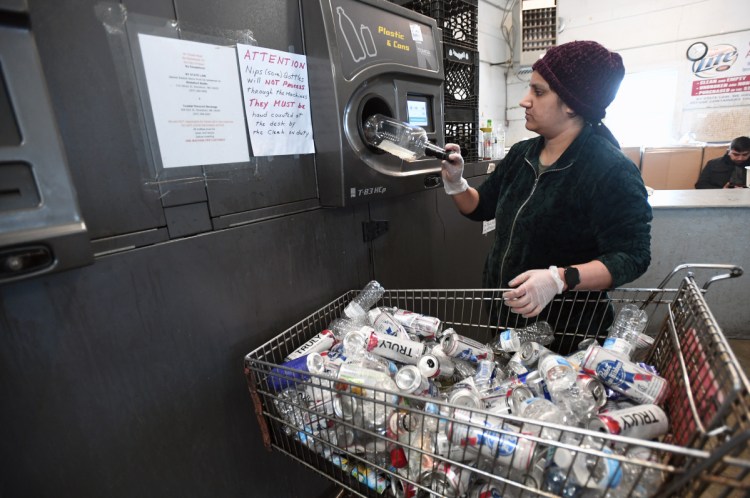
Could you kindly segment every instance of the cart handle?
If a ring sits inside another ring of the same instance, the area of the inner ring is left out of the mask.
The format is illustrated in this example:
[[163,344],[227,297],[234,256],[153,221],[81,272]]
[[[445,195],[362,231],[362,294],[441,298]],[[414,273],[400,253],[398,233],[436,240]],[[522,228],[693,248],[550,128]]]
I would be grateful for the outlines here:
[[[682,264],[675,267],[657,287],[663,291],[666,287],[666,285],[676,273],[689,268],[700,268],[720,270],[724,269],[729,271],[729,273],[717,275],[706,281],[702,289],[704,293],[713,282],[726,279],[739,277],[743,275],[744,271],[741,267],[735,265],[723,264]],[[654,290],[641,305],[639,309],[645,309],[660,292]],[[688,272],[689,277],[693,276],[692,272]]]
[[729,273],[717,275],[708,280],[701,290],[706,291],[711,284],[716,281],[732,278],[736,278],[742,276],[744,272],[742,268],[736,265],[724,264],[681,264],[674,268],[659,285],[657,288],[664,289],[668,281],[677,273],[685,269],[699,268],[721,270],[728,270]]

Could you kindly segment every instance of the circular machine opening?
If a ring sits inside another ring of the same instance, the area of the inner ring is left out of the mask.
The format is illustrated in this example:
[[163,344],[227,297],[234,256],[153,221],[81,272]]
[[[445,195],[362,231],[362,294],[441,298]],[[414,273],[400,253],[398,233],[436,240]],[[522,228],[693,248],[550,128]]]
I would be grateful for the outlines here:
[[380,97],[373,96],[363,101],[360,109],[358,125],[358,131],[363,142],[369,150],[379,154],[384,154],[385,152],[378,148],[368,144],[364,137],[363,125],[369,117],[375,114],[381,114],[389,117],[393,117],[393,114],[389,105]]

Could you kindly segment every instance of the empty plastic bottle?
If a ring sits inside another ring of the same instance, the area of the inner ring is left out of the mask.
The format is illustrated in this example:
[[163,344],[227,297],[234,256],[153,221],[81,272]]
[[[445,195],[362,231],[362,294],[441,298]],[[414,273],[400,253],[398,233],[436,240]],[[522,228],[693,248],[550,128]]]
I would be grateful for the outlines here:
[[333,319],[328,326],[328,330],[332,332],[336,340],[341,342],[349,331],[360,329],[363,325],[367,325],[365,318],[366,315],[363,315],[357,319],[352,319],[344,317]]
[[363,317],[382,297],[385,291],[378,281],[372,280],[361,291],[344,309],[344,314],[351,319],[355,319]]
[[644,331],[648,321],[648,317],[645,311],[632,304],[625,304],[618,313],[608,335],[603,345],[604,348],[623,355],[627,359],[631,359],[638,342],[639,335]]
[[450,153],[430,142],[424,128],[399,121],[381,114],[376,114],[369,117],[363,125],[363,129],[365,141],[370,145],[392,154],[406,161],[413,161],[429,155],[441,159],[447,159]]
[[[557,448],[553,457],[555,464],[564,469],[572,469],[571,473],[577,482],[586,487],[600,490],[607,489],[611,490],[618,489],[621,484],[623,474],[620,462],[615,459],[608,458],[592,452],[569,450],[565,448]],[[605,454],[605,455],[614,453],[609,447],[600,440],[585,436],[578,446],[584,450],[594,450]]]
[[509,328],[500,333],[495,339],[493,344],[493,348],[508,352],[515,352],[520,350],[522,344],[531,341],[544,345],[550,344],[554,338],[554,333],[549,324],[545,321],[539,321],[521,329],[517,329]]
[[[567,418],[564,412],[553,403],[545,398],[533,397],[524,400],[520,403],[519,410],[519,416],[528,419],[538,420],[563,425],[567,424]],[[561,430],[536,425],[526,422],[523,427],[523,431],[545,439],[556,440],[560,439]]]

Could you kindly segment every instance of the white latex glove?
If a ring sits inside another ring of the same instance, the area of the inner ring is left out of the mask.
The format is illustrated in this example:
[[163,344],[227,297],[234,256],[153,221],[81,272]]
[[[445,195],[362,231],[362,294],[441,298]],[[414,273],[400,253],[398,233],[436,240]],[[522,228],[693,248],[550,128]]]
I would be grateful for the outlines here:
[[464,161],[460,153],[460,145],[449,143],[445,145],[445,150],[451,152],[448,160],[443,160],[441,174],[445,190],[448,195],[455,195],[466,191],[469,187],[468,183],[462,176],[464,168]]
[[555,295],[562,292],[564,284],[559,276],[557,267],[552,266],[547,269],[529,270],[519,275],[509,282],[509,286],[515,289],[503,293],[504,302],[515,313],[521,314],[525,319],[536,316],[551,302]]

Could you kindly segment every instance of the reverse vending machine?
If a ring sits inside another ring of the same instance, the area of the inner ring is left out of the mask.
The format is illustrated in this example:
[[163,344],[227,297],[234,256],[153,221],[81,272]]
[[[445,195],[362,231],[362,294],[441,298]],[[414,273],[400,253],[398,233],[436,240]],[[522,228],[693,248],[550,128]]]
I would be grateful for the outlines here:
[[444,71],[440,35],[435,20],[383,0],[313,0],[301,2],[305,47],[307,58],[319,193],[322,204],[328,206],[344,206],[440,186],[440,159],[425,158],[409,162],[367,145],[363,137],[362,125],[371,115],[380,114],[423,127],[431,142],[444,146],[443,101]]

